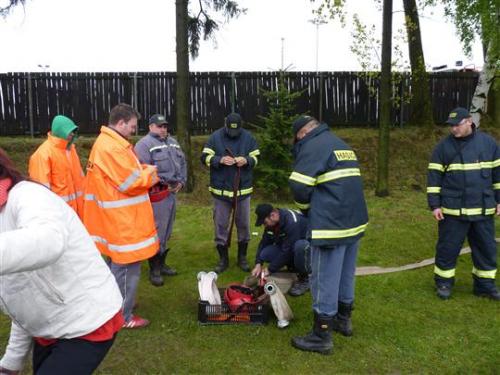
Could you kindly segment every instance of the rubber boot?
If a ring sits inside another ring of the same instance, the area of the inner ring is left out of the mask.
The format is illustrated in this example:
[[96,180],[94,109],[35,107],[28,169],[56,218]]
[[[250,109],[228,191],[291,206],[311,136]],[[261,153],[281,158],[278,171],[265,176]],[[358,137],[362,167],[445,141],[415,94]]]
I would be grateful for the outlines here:
[[228,250],[227,246],[223,245],[217,245],[216,248],[219,255],[219,261],[214,270],[217,274],[221,273],[227,269],[229,265]]
[[338,332],[345,336],[352,336],[353,333],[352,328],[352,324],[351,317],[353,308],[353,304],[348,304],[340,302],[338,304],[338,313],[333,317],[332,326],[333,331]]
[[301,350],[321,353],[326,355],[332,353],[333,347],[333,343],[331,333],[333,317],[321,316],[314,311],[314,324],[312,332],[304,336],[296,337],[292,338],[292,346]]
[[167,255],[170,250],[168,247],[162,255],[161,253],[160,259],[161,275],[166,276],[175,276],[177,275],[177,271],[166,264],[166,259]]
[[148,258],[149,268],[150,266],[149,275],[149,279],[152,285],[158,287],[163,286],[164,284],[163,278],[161,274],[161,258],[160,260],[161,255],[157,253],[156,255],[149,259]]
[[243,271],[248,272],[250,271],[250,268],[246,258],[247,253],[248,243],[240,242],[238,244],[238,265]]

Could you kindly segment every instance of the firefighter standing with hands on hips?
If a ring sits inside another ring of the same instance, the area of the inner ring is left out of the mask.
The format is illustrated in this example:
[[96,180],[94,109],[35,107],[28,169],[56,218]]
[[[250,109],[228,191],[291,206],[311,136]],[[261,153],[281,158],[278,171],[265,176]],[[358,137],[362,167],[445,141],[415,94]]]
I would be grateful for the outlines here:
[[464,241],[467,236],[472,252],[472,260],[473,294],[500,301],[500,294],[495,285],[495,278],[497,270],[497,247],[495,239],[494,215],[500,215],[500,148],[493,138],[477,129],[468,110],[460,107],[451,111],[446,122],[450,127],[450,134],[439,143],[434,150],[428,168],[428,184],[427,189],[428,203],[438,224],[439,237],[437,241],[434,274],[437,296],[445,300],[450,298],[455,279],[455,273],[457,258]]

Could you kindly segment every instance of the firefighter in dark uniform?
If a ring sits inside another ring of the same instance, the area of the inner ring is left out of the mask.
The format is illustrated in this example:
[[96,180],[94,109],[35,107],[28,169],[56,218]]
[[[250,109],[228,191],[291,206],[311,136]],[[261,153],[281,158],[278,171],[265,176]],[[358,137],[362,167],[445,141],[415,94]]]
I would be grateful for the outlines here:
[[500,295],[495,286],[495,279],[497,268],[497,250],[495,238],[494,215],[500,215],[500,148],[493,138],[477,129],[468,111],[463,108],[456,108],[450,114],[447,122],[450,126],[450,134],[439,143],[434,150],[428,168],[428,185],[427,189],[428,203],[438,224],[439,238],[437,242],[434,273],[437,295],[442,299],[450,298],[455,276],[456,261],[465,239],[467,236],[472,252],[472,260],[473,294],[486,297],[499,301]]
[[215,242],[217,251],[219,255],[219,261],[214,271],[221,274],[229,265],[228,248],[230,236],[229,232],[231,213],[234,212],[234,222],[237,228],[238,242],[238,266],[246,272],[251,271],[246,258],[248,244],[250,237],[250,197],[253,191],[252,182],[253,168],[257,165],[260,152],[255,139],[250,132],[242,128],[240,114],[232,113],[227,116],[224,127],[214,132],[209,138],[202,151],[201,162],[210,168],[210,181],[209,190],[213,197],[214,207],[213,214],[215,229]]
[[[264,203],[257,206],[255,211],[257,218],[255,225],[258,226],[264,225],[265,229],[258,247],[256,255],[255,266],[252,271],[252,275],[259,278],[263,272],[264,276],[277,272],[285,266],[290,270],[297,273],[297,279],[288,293],[292,296],[301,296],[309,290],[309,279],[308,275],[309,271],[308,256],[310,245],[306,239],[307,229],[307,218],[301,213],[295,210],[275,208],[272,205]],[[267,269],[263,265],[267,262],[268,264]]]
[[289,181],[296,203],[308,215],[308,237],[311,242],[311,292],[313,301],[314,323],[312,332],[304,336],[292,338],[292,345],[298,349],[329,354],[333,347],[331,331],[335,330],[347,336],[352,334],[351,314],[354,298],[354,282],[357,254],[360,241],[369,222],[358,161],[354,152],[346,143],[332,133],[326,124],[319,124],[317,120],[309,116],[301,116],[293,124],[296,141],[294,148],[295,163]]

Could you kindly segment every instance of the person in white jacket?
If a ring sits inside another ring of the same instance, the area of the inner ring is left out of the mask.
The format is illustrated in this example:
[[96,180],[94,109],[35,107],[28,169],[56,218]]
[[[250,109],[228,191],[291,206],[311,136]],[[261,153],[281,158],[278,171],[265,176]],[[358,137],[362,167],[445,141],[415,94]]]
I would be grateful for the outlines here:
[[0,308],[12,321],[9,341],[0,363],[0,374],[18,374],[29,352],[33,350],[33,370],[35,374],[91,374],[105,357],[123,323],[121,294],[114,278],[77,215],[63,200],[41,184],[28,181],[18,172],[4,151],[0,149]]

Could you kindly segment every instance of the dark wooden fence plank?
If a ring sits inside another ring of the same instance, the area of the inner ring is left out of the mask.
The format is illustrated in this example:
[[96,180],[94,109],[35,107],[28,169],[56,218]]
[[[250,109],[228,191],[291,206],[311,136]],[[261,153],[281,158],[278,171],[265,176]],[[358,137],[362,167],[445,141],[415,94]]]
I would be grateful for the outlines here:
[[[29,134],[28,80],[31,76],[34,125],[35,134],[44,134],[49,130],[52,118],[57,114],[64,114],[72,117],[79,126],[82,133],[97,133],[101,125],[106,124],[110,108],[121,102],[132,103],[135,92],[137,97],[136,107],[143,117],[140,123],[140,131],[147,131],[147,120],[153,113],[164,113],[175,128],[175,100],[176,72],[137,73],[121,72],[117,73],[16,73],[0,74],[0,135],[20,135]],[[223,125],[224,118],[231,110],[234,89],[234,106],[246,122],[257,125],[263,124],[260,117],[268,112],[268,104],[262,92],[277,89],[279,72],[197,72],[190,75],[190,125],[192,134],[207,134]],[[296,101],[296,113],[309,113],[319,118],[320,103],[322,103],[322,119],[331,125],[354,126],[375,126],[378,122],[378,80],[356,72],[288,72],[285,80],[288,90],[304,92]],[[458,106],[469,107],[479,75],[473,72],[459,73],[430,73],[429,79],[434,111],[434,120],[439,123],[444,121],[451,108]],[[395,125],[405,124],[411,111],[409,103],[393,108],[393,121]],[[403,75],[401,83],[393,88],[401,95],[411,90],[410,75]]]

